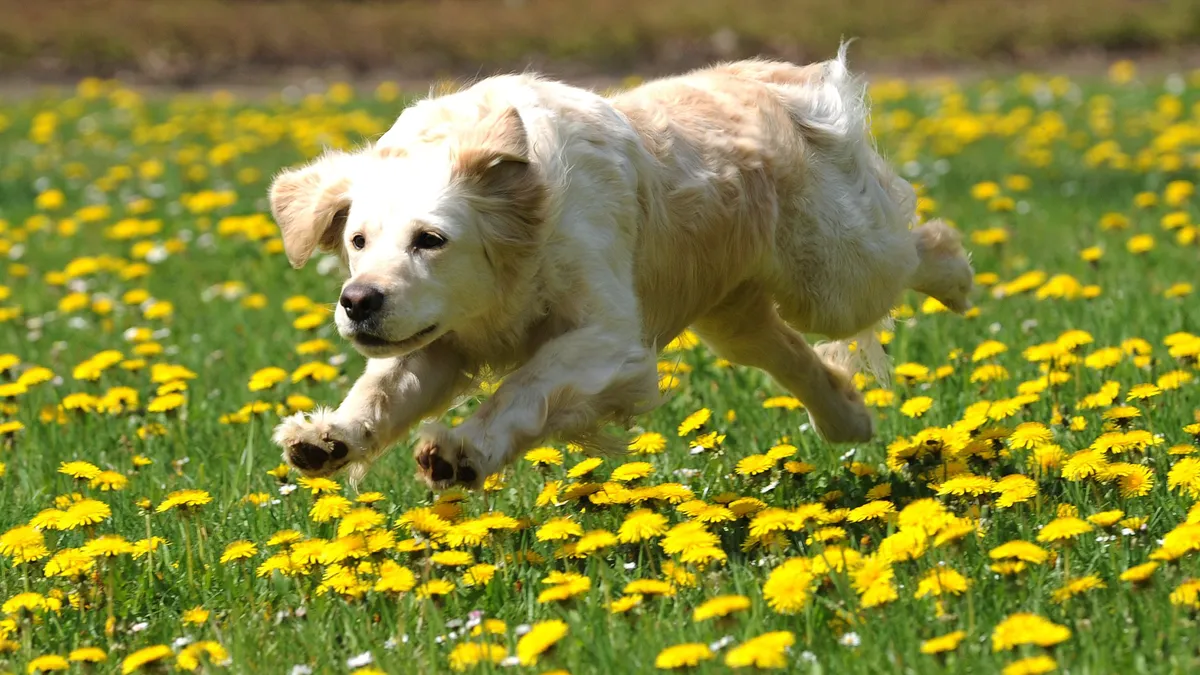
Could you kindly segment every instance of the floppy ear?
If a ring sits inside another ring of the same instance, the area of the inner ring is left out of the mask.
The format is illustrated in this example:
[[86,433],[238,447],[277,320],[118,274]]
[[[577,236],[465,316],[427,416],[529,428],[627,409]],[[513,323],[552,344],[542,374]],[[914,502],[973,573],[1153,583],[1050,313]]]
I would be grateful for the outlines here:
[[280,229],[285,253],[294,269],[303,267],[317,247],[328,252],[340,249],[342,236],[350,205],[347,193],[349,185],[348,166],[351,156],[343,153],[332,153],[324,156],[302,167],[286,171],[275,178],[269,190],[269,197],[272,214]]
[[454,173],[470,183],[474,183],[481,193],[491,196],[507,196],[527,183],[530,168],[528,135],[517,110],[510,106],[484,117],[478,124],[459,138],[454,164]]
[[487,217],[481,232],[485,256],[497,273],[498,289],[503,293],[508,285],[531,274],[547,229],[545,225],[549,191],[543,176],[530,161],[528,135],[516,109],[509,107],[485,116],[472,130],[459,136],[452,172],[464,185],[475,210]]

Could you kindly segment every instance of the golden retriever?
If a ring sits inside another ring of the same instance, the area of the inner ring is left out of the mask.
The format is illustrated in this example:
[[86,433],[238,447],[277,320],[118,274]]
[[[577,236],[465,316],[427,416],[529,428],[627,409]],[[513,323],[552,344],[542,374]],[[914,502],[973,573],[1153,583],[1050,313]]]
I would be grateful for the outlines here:
[[[456,484],[474,487],[531,447],[552,438],[605,452],[625,447],[601,428],[651,410],[658,402],[657,351],[690,326],[715,352],[733,362],[762,369],[802,401],[817,432],[829,442],[863,442],[873,437],[873,420],[851,379],[858,364],[885,378],[888,363],[874,331],[907,288],[931,295],[958,313],[968,309],[973,273],[957,232],[944,222],[916,223],[914,190],[879,157],[869,136],[863,84],[847,70],[844,47],[835,59],[805,66],[759,60],[724,64],[648,83],[610,98],[532,74],[493,76],[464,90],[412,104],[376,143],[352,153],[333,152],[276,177],[269,198],[290,264],[300,268],[318,248],[339,254],[350,271],[335,312],[338,330],[369,362],[339,407],[285,418],[273,434],[287,461],[305,475],[330,475],[350,465],[352,480],[360,480],[370,462],[425,418],[438,416],[486,374],[505,375],[497,391],[459,426],[425,425],[414,450],[419,474],[435,490]],[[801,333],[825,335],[834,341],[812,348]]]

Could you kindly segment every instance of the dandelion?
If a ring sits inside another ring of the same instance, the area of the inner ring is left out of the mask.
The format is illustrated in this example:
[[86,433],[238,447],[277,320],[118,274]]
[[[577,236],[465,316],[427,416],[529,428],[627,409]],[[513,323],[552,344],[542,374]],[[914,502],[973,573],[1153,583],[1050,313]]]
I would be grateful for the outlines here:
[[528,632],[519,639],[516,650],[519,663],[524,666],[535,665],[541,656],[563,638],[568,633],[568,627],[566,623],[560,620],[549,620],[533,624]]
[[557,449],[550,447],[542,447],[530,450],[525,454],[524,459],[536,466],[561,465],[563,461],[563,453]]
[[1036,655],[1013,662],[1006,665],[1002,672],[1002,675],[1039,675],[1051,672],[1057,669],[1057,662],[1052,658],[1045,655]]
[[900,412],[904,415],[911,418],[918,418],[924,415],[933,405],[933,399],[927,396],[919,396],[908,400],[903,403],[900,408]]
[[915,598],[921,598],[928,595],[939,596],[946,594],[961,595],[970,585],[970,581],[960,573],[950,568],[936,568],[924,576],[919,583]]
[[[629,513],[618,530],[617,539],[622,543],[635,543],[658,537],[667,531],[667,518],[661,514],[647,509],[639,509]],[[582,534],[582,528],[576,525],[579,530],[578,534]]]
[[956,496],[978,496],[992,492],[995,488],[995,481],[989,478],[970,474],[965,474],[948,479],[940,484],[937,491],[939,496],[951,495]]
[[189,645],[183,648],[176,657],[176,665],[180,670],[195,671],[200,668],[202,656],[206,658],[211,663],[218,665],[229,665],[229,654],[219,643],[209,640],[203,640]]
[[170,493],[157,507],[156,511],[160,513],[176,508],[185,511],[197,508],[211,502],[212,498],[210,494],[204,490],[192,489],[186,489]]
[[455,588],[455,584],[451,581],[443,579],[432,579],[416,587],[415,593],[418,598],[429,598],[446,595],[452,592]]
[[1081,578],[1074,579],[1052,593],[1052,598],[1054,602],[1061,604],[1073,597],[1094,589],[1098,589],[1107,588],[1097,575],[1089,575]]
[[712,413],[710,409],[703,408],[691,414],[681,422],[677,429],[678,436],[683,437],[693,433],[705,425],[711,418]]
[[612,601],[608,604],[608,608],[612,614],[623,614],[642,604],[645,596],[636,595],[624,595]]
[[698,622],[704,621],[714,618],[724,617],[736,612],[744,611],[750,608],[751,603],[749,598],[739,595],[726,595],[712,598],[699,605],[693,612],[693,621]]
[[181,617],[181,621],[186,625],[202,625],[208,622],[211,612],[205,609],[201,605],[184,611]]
[[638,435],[629,445],[629,451],[633,454],[656,454],[661,452],[665,449],[666,443],[666,438],[661,434],[653,432],[647,432]]
[[926,654],[939,654],[955,650],[966,637],[966,631],[956,631],[934,638],[922,642],[920,649],[921,653]]
[[258,550],[256,545],[252,542],[245,540],[239,540],[228,544],[220,558],[220,563],[225,564],[247,559],[257,554]]
[[111,509],[106,503],[92,499],[84,499],[72,504],[57,520],[57,528],[69,530],[95,525],[103,522],[112,516]]
[[619,482],[626,482],[636,480],[650,475],[654,470],[653,465],[647,462],[629,462],[620,466],[616,467],[610,475],[610,479]]
[[169,646],[160,644],[138,650],[126,657],[122,662],[121,671],[123,675],[129,675],[148,665],[157,663],[172,657],[173,653]]
[[685,643],[668,647],[662,650],[655,659],[655,667],[661,669],[674,669],[698,666],[700,662],[712,659],[714,654],[707,644],[701,643]]
[[817,579],[811,562],[804,558],[791,558],[772,570],[763,587],[763,596],[774,611],[781,614],[791,614],[799,612],[809,603]]
[[847,517],[848,521],[854,523],[863,522],[871,520],[882,520],[890,514],[895,513],[895,507],[891,502],[882,500],[876,500],[865,504],[850,511]]
[[1160,563],[1151,561],[1143,564],[1137,565],[1126,570],[1120,575],[1119,580],[1129,582],[1135,584],[1141,584],[1147,582],[1158,568]]
[[574,537],[582,536],[584,532],[582,526],[568,518],[560,517],[548,521],[538,529],[536,536],[539,541],[559,541]]
[[97,466],[85,461],[73,461],[71,462],[65,462],[60,465],[58,472],[72,477],[78,480],[89,481],[97,477],[101,471]]
[[107,655],[104,650],[96,647],[82,647],[74,649],[70,652],[67,658],[71,662],[92,664],[101,663],[107,660]]
[[787,650],[795,644],[795,635],[789,631],[773,631],[747,640],[740,645],[730,650],[725,659],[725,664],[731,668],[754,667],[762,669],[775,668],[783,668],[787,667],[786,654]]
[[1126,401],[1145,400],[1161,395],[1162,391],[1159,387],[1154,384],[1148,383],[1134,385],[1126,395]]
[[500,664],[507,656],[507,652],[504,647],[496,644],[475,642],[462,642],[455,646],[448,656],[449,666],[454,672],[464,672],[482,663]]
[[575,544],[574,552],[576,556],[584,556],[594,552],[599,551],[617,544],[618,540],[617,536],[605,530],[593,530],[583,534]]
[[771,470],[774,466],[776,460],[766,455],[757,454],[748,456],[738,462],[735,469],[738,474],[746,476],[752,476],[761,474]]
[[52,654],[39,656],[29,661],[27,668],[27,672],[31,674],[35,673],[44,672],[61,671],[69,669],[69,661],[61,656]]
[[388,593],[403,593],[412,590],[416,585],[416,576],[412,571],[390,560],[385,560],[380,567],[379,579],[374,586],[374,591]]
[[1049,552],[1033,543],[1022,540],[1013,540],[989,550],[989,556],[993,559],[998,560],[1010,558],[1034,564],[1043,564],[1049,557]]
[[1016,613],[1008,616],[995,627],[992,636],[993,651],[1009,650],[1022,645],[1035,645],[1043,647],[1051,647],[1065,641],[1071,637],[1071,632],[1068,628],[1054,623],[1036,614],[1024,613]]
[[1170,594],[1169,599],[1172,605],[1183,606],[1192,609],[1200,609],[1200,579],[1188,579],[1182,583]]
[[31,526],[19,526],[6,531],[0,538],[0,553],[11,558],[18,563],[37,560],[50,554],[46,548],[44,536],[41,531]]
[[350,513],[353,507],[352,502],[344,497],[335,495],[324,495],[315,501],[309,512],[309,516],[314,522],[321,523],[343,517]]

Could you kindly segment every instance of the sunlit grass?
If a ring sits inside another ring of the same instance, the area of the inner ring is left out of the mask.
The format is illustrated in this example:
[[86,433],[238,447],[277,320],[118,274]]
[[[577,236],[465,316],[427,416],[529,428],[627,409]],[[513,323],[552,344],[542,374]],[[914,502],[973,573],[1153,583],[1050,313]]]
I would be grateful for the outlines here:
[[913,295],[883,336],[897,368],[891,387],[859,379],[878,418],[877,440],[856,448],[827,446],[810,430],[799,404],[758,372],[731,366],[686,338],[667,347],[659,368],[670,402],[638,421],[627,458],[588,459],[569,447],[534,449],[481,493],[431,495],[413,477],[414,463],[403,445],[377,464],[358,492],[332,480],[296,481],[268,439],[278,415],[338,401],[363,365],[336,335],[329,312],[339,281],[331,263],[290,270],[264,204],[272,172],[332,146],[346,146],[384,132],[402,104],[392,88],[356,94],[344,85],[299,101],[239,102],[227,96],[149,101],[105,82],[85,81],[72,96],[12,102],[0,110],[0,253],[9,258],[0,292],[0,601],[0,671],[52,670],[100,660],[99,672],[181,669],[211,672],[539,672],[608,673],[786,667],[795,672],[1189,672],[1197,668],[1200,529],[1200,425],[1196,199],[1190,177],[1200,166],[1200,106],[1195,75],[1143,82],[1124,64],[1104,83],[1033,77],[974,85],[878,83],[873,90],[879,145],[920,188],[922,213],[948,218],[967,234],[979,280],[975,309],[964,319]]

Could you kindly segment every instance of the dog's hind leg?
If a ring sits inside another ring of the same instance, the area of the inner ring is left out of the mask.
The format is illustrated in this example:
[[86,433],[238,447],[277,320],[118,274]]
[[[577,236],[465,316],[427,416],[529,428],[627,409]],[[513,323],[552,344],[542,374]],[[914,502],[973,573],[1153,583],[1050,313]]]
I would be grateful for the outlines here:
[[808,411],[812,424],[825,440],[836,443],[869,441],[874,433],[873,420],[851,378],[851,374],[836,363],[836,359],[823,359],[804,339],[802,335],[784,322],[777,313],[768,295],[760,289],[752,289],[736,294],[694,325],[695,331],[714,351],[733,362],[758,368],[765,371],[800,400]]
[[909,282],[910,288],[938,300],[953,312],[962,313],[971,308],[969,296],[973,287],[974,274],[967,254],[961,244],[961,234],[941,220],[933,220],[916,227],[912,232],[921,263]]

